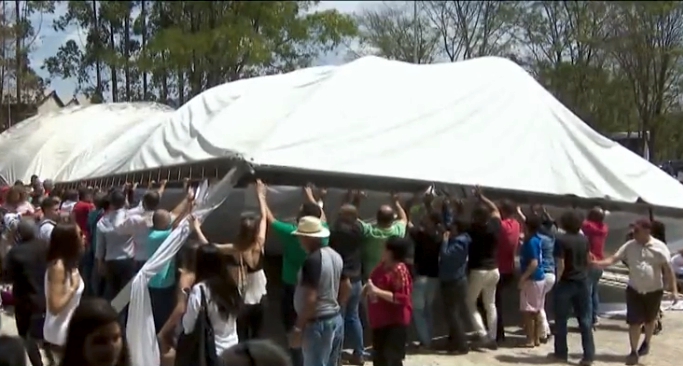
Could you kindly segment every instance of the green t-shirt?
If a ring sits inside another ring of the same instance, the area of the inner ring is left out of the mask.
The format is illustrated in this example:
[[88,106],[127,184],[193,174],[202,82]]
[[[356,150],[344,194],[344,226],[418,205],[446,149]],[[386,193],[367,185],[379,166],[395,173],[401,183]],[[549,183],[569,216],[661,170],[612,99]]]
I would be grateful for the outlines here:
[[374,225],[363,222],[362,223],[363,236],[366,237],[362,247],[362,260],[364,273],[368,274],[379,264],[384,248],[384,244],[388,238],[393,236],[404,237],[406,232],[406,223],[401,221],[396,221],[389,227],[385,228],[381,228]]
[[[302,266],[307,256],[307,254],[301,246],[298,238],[292,234],[297,228],[296,224],[279,221],[271,222],[271,228],[277,237],[279,238],[283,248],[283,258],[282,279],[285,284],[296,285],[298,273]],[[323,239],[323,245],[328,245],[328,239]],[[323,223],[324,228],[329,228],[327,223]]]

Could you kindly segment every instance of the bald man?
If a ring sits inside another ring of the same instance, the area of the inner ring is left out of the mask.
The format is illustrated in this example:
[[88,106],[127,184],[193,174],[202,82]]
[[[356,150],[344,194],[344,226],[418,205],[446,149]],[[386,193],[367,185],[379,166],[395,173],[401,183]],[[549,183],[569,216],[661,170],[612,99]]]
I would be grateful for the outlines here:
[[[170,316],[175,306],[174,302],[168,300],[174,298],[175,294],[176,270],[175,260],[171,260],[166,263],[156,275],[151,278],[148,286],[150,291],[150,295],[156,332],[158,333]],[[146,254],[147,258],[151,257],[159,248],[170,235],[173,229],[173,216],[168,210],[158,209],[152,214],[152,227],[148,235],[146,242]]]

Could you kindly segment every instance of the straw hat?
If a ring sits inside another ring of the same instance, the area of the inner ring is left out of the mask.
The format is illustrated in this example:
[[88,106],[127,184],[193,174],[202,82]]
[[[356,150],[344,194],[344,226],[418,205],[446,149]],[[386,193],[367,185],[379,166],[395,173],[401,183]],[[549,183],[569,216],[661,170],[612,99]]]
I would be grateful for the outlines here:
[[322,221],[318,218],[311,216],[305,216],[300,219],[298,223],[297,228],[291,235],[310,237],[317,238],[328,238],[330,235],[330,231],[324,227]]

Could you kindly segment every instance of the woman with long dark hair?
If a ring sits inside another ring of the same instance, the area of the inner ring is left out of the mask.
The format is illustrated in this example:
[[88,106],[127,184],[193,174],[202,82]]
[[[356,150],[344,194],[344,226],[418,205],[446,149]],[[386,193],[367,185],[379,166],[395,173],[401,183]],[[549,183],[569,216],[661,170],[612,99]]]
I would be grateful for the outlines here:
[[64,354],[60,366],[131,366],[130,356],[124,333],[119,323],[119,315],[113,307],[106,300],[98,298],[85,298],[75,310],[68,326],[68,336],[64,350]]
[[197,250],[197,256],[195,266],[195,283],[189,292],[186,311],[182,319],[182,323],[185,334],[191,334],[197,322],[203,295],[206,299],[208,316],[214,333],[216,353],[218,357],[227,349],[239,342],[236,324],[236,319],[241,307],[242,302],[238,287],[228,270],[225,258],[218,248],[214,244],[201,245]]
[[227,260],[233,277],[237,282],[245,306],[237,320],[237,330],[240,342],[259,337],[265,312],[265,300],[267,280],[264,270],[264,249],[266,237],[267,223],[266,187],[259,179],[256,183],[256,191],[260,208],[260,217],[249,213],[241,218],[239,232],[234,244],[219,245],[222,251],[228,255]]
[[43,329],[45,341],[54,347],[50,348],[57,349],[63,347],[66,341],[67,326],[76,308],[79,304],[84,290],[84,282],[78,269],[84,248],[84,242],[82,232],[76,224],[70,223],[59,223],[53,229],[47,255],[48,268],[45,277],[46,316]]

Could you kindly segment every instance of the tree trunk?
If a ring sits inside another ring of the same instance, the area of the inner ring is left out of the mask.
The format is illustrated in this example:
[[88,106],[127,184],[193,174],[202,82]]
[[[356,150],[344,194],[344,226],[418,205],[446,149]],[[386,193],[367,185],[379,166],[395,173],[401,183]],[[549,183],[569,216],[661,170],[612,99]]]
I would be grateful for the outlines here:
[[125,14],[124,25],[124,55],[125,59],[124,63],[125,83],[126,101],[131,101],[131,91],[130,68],[130,22],[131,10],[129,6]]
[[[118,73],[116,62],[115,60],[111,60],[110,67],[112,88],[111,92],[112,98],[112,102],[118,102],[118,78],[117,71]],[[110,22],[109,31],[109,38],[110,48],[112,55],[116,56],[115,38],[114,36],[115,28],[112,22]]]
[[101,67],[101,62],[102,46],[100,30],[99,16],[98,12],[97,1],[93,0],[92,2],[93,18],[93,33],[96,39],[95,41],[96,57],[95,63],[96,77],[96,83],[95,92],[97,103],[101,103],[103,100],[103,93]]
[[[147,21],[146,4],[146,0],[141,0],[141,15],[142,19],[141,40],[141,48],[142,52],[146,52],[147,30]],[[142,73],[143,93],[143,100],[147,100],[148,89],[147,78],[147,73],[144,69]]]
[[22,63],[23,59],[22,54],[22,42],[24,34],[23,27],[24,29],[23,21],[21,15],[21,1],[15,0],[15,62],[16,66],[15,70],[16,92],[16,104],[19,106],[22,100]]
[[[168,68],[164,67],[161,78],[162,82],[161,99],[163,103],[168,103],[169,97],[169,93],[168,72]],[[167,64],[166,61],[167,60],[166,51],[161,51],[162,64],[165,65]]]

